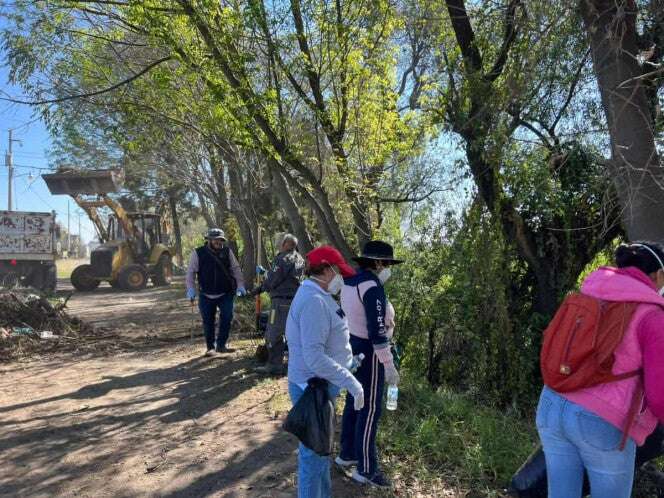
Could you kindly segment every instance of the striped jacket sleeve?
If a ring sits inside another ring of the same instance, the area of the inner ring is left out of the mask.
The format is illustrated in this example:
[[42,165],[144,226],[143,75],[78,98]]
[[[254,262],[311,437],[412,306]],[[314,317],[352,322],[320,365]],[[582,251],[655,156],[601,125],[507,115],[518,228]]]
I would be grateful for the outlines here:
[[362,299],[366,315],[368,335],[369,339],[373,344],[374,350],[382,364],[393,362],[385,320],[387,305],[386,295],[382,286],[376,285],[368,289],[364,294]]

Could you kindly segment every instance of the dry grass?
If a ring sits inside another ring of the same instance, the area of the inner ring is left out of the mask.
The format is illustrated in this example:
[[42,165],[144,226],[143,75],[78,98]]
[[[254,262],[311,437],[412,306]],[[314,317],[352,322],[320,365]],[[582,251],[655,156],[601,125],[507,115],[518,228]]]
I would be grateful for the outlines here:
[[89,263],[89,259],[60,259],[56,261],[57,269],[57,274],[58,278],[69,278],[72,272],[76,267],[80,265]]

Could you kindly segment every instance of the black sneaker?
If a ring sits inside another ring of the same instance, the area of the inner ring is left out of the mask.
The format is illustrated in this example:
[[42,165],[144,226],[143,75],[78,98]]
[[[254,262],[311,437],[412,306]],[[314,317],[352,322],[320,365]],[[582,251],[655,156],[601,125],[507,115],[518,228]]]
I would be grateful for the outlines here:
[[227,347],[223,347],[221,348],[217,348],[216,352],[217,351],[219,353],[231,353],[236,351],[235,349]]
[[352,479],[360,483],[369,485],[374,487],[386,489],[392,488],[392,482],[381,472],[376,472],[373,476],[369,476],[361,473],[355,469],[351,474]]

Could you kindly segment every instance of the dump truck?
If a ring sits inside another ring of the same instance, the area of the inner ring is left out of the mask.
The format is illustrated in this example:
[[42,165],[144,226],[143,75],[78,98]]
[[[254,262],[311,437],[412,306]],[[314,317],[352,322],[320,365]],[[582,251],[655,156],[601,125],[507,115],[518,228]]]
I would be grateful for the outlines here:
[[0,211],[0,287],[9,288],[20,286],[31,287],[44,291],[55,291],[57,282],[56,259],[56,244],[59,230],[56,224],[56,216],[55,212]]
[[92,291],[104,281],[109,282],[111,286],[131,291],[145,289],[149,278],[155,286],[170,285],[172,276],[172,258],[174,251],[169,245],[170,237],[160,215],[152,212],[129,212],[107,194],[120,191],[124,179],[121,171],[107,170],[62,170],[42,176],[52,194],[69,194],[91,219],[99,238],[100,245],[91,252],[90,263],[78,266],[71,274],[71,283],[78,291]]

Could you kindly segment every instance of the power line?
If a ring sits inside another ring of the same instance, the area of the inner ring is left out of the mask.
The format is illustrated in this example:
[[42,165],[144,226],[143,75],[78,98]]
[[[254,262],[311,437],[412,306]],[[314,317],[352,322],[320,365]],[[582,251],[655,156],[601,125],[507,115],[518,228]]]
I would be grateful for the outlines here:
[[28,165],[20,164],[13,164],[13,167],[18,168],[23,168],[39,170],[44,171],[53,171],[53,169],[49,167],[40,167]]
[[42,159],[46,160],[47,159],[44,155],[39,153],[25,152],[14,152],[15,157],[16,156],[21,156],[26,158],[35,159]]
[[41,197],[41,195],[36,191],[32,189],[32,185],[29,185],[28,190],[34,194],[35,194],[35,196],[47,206],[50,207],[51,210],[56,211],[56,210],[51,204]]

